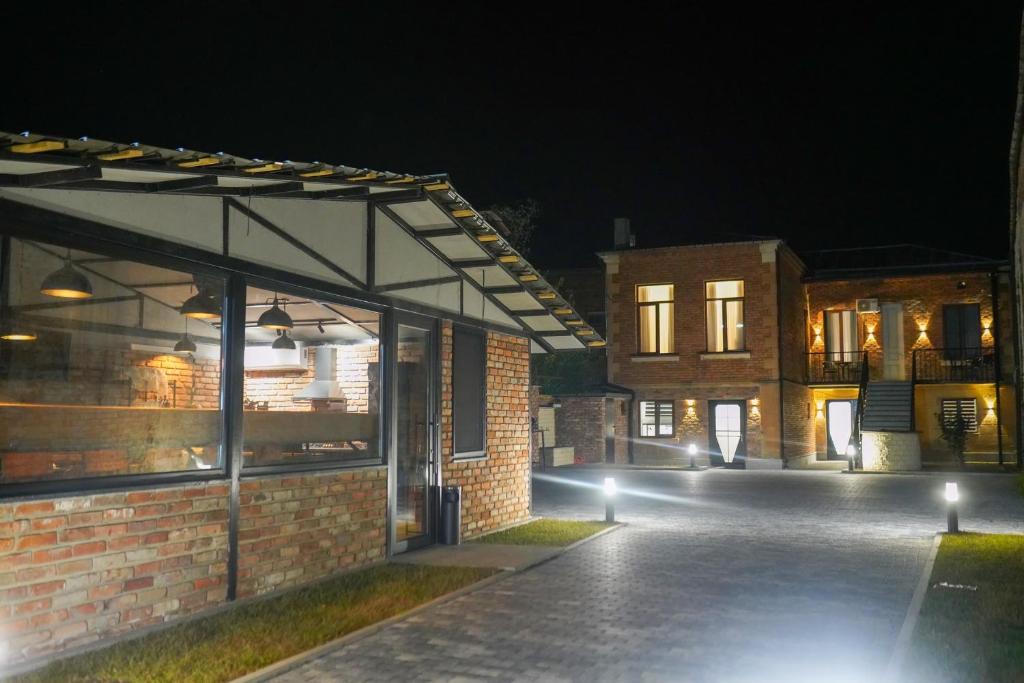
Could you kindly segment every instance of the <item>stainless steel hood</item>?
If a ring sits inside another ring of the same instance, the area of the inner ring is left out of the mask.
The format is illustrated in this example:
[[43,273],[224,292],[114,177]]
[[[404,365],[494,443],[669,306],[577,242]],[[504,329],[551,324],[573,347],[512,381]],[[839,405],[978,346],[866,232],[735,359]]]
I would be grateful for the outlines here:
[[310,401],[315,400],[340,401],[346,398],[340,385],[335,379],[337,364],[337,348],[328,346],[313,347],[314,359],[314,380],[306,387],[296,393],[293,397],[293,401]]

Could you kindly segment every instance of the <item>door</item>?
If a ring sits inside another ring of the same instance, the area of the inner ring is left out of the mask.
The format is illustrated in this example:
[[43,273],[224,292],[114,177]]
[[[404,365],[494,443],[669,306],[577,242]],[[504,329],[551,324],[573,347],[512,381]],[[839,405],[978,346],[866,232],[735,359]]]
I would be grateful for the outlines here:
[[709,401],[709,412],[710,458],[712,464],[733,468],[744,468],[746,456],[746,401]]
[[827,400],[826,405],[827,453],[828,460],[845,460],[847,456],[847,449],[851,443],[855,444],[857,437],[857,427],[856,422],[857,400]]
[[883,379],[893,381],[901,381],[905,379],[904,343],[903,324],[903,308],[901,303],[885,303],[881,305],[883,361]]
[[436,380],[436,327],[433,320],[400,314],[396,318],[396,328],[394,353],[395,385],[393,406],[394,444],[391,460],[393,488],[391,515],[392,552],[401,552],[434,542],[437,486]]

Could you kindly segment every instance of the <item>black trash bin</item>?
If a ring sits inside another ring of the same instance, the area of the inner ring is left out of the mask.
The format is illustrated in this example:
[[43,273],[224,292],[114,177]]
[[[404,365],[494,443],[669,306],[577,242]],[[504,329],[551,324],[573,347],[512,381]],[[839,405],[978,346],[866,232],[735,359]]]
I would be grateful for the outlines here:
[[441,500],[439,543],[458,546],[461,540],[461,486],[444,486],[442,489]]

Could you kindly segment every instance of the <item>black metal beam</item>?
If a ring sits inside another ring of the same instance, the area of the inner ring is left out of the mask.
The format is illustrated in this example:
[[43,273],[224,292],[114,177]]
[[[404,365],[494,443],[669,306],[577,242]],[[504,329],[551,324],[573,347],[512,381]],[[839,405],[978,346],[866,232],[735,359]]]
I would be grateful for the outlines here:
[[448,276],[396,283],[382,285],[375,288],[376,292],[388,292],[406,289],[410,289],[427,286],[448,284],[462,281],[462,277],[458,275]]
[[520,317],[541,316],[550,315],[554,315],[551,311],[547,309],[535,310],[537,309],[531,309],[527,310],[515,310],[511,311],[515,316]]
[[102,177],[102,172],[100,168],[95,166],[82,166],[76,168],[56,170],[25,174],[6,174],[0,175],[0,186],[29,187],[42,187],[54,185],[60,185],[95,179]]
[[335,263],[262,216],[236,200],[229,200],[232,207],[244,215],[279,237],[325,267],[360,287],[365,288],[365,283],[346,271]]
[[421,237],[427,238],[464,235],[466,234],[465,230],[459,227],[451,227],[449,228],[435,228],[420,230],[414,230],[415,234]]
[[398,201],[406,201],[414,199],[420,199],[423,195],[422,190],[418,187],[396,190],[391,190],[379,192],[371,192],[369,195],[370,200],[376,203],[386,203]]
[[11,309],[22,313],[43,310],[49,310],[91,305],[95,305],[111,303],[118,303],[128,301],[137,301],[140,295],[127,295],[123,296],[94,298],[69,299],[40,303],[11,306]]
[[534,331],[533,334],[544,337],[567,336],[571,336],[575,333],[569,330],[559,330],[555,331]]
[[459,268],[465,269],[466,268],[472,268],[498,266],[498,263],[493,259],[483,258],[481,259],[461,259],[453,260],[452,263]]
[[499,286],[483,287],[482,289],[485,293],[492,294],[504,294],[523,293],[527,291],[525,288],[517,285],[505,285]]

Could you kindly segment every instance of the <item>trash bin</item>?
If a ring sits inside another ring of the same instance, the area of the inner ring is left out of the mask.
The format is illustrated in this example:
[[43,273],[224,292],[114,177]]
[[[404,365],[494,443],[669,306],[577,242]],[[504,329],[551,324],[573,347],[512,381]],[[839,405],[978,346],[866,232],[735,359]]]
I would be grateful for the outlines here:
[[443,486],[441,497],[441,505],[439,542],[448,545],[459,545],[461,538],[461,486]]

